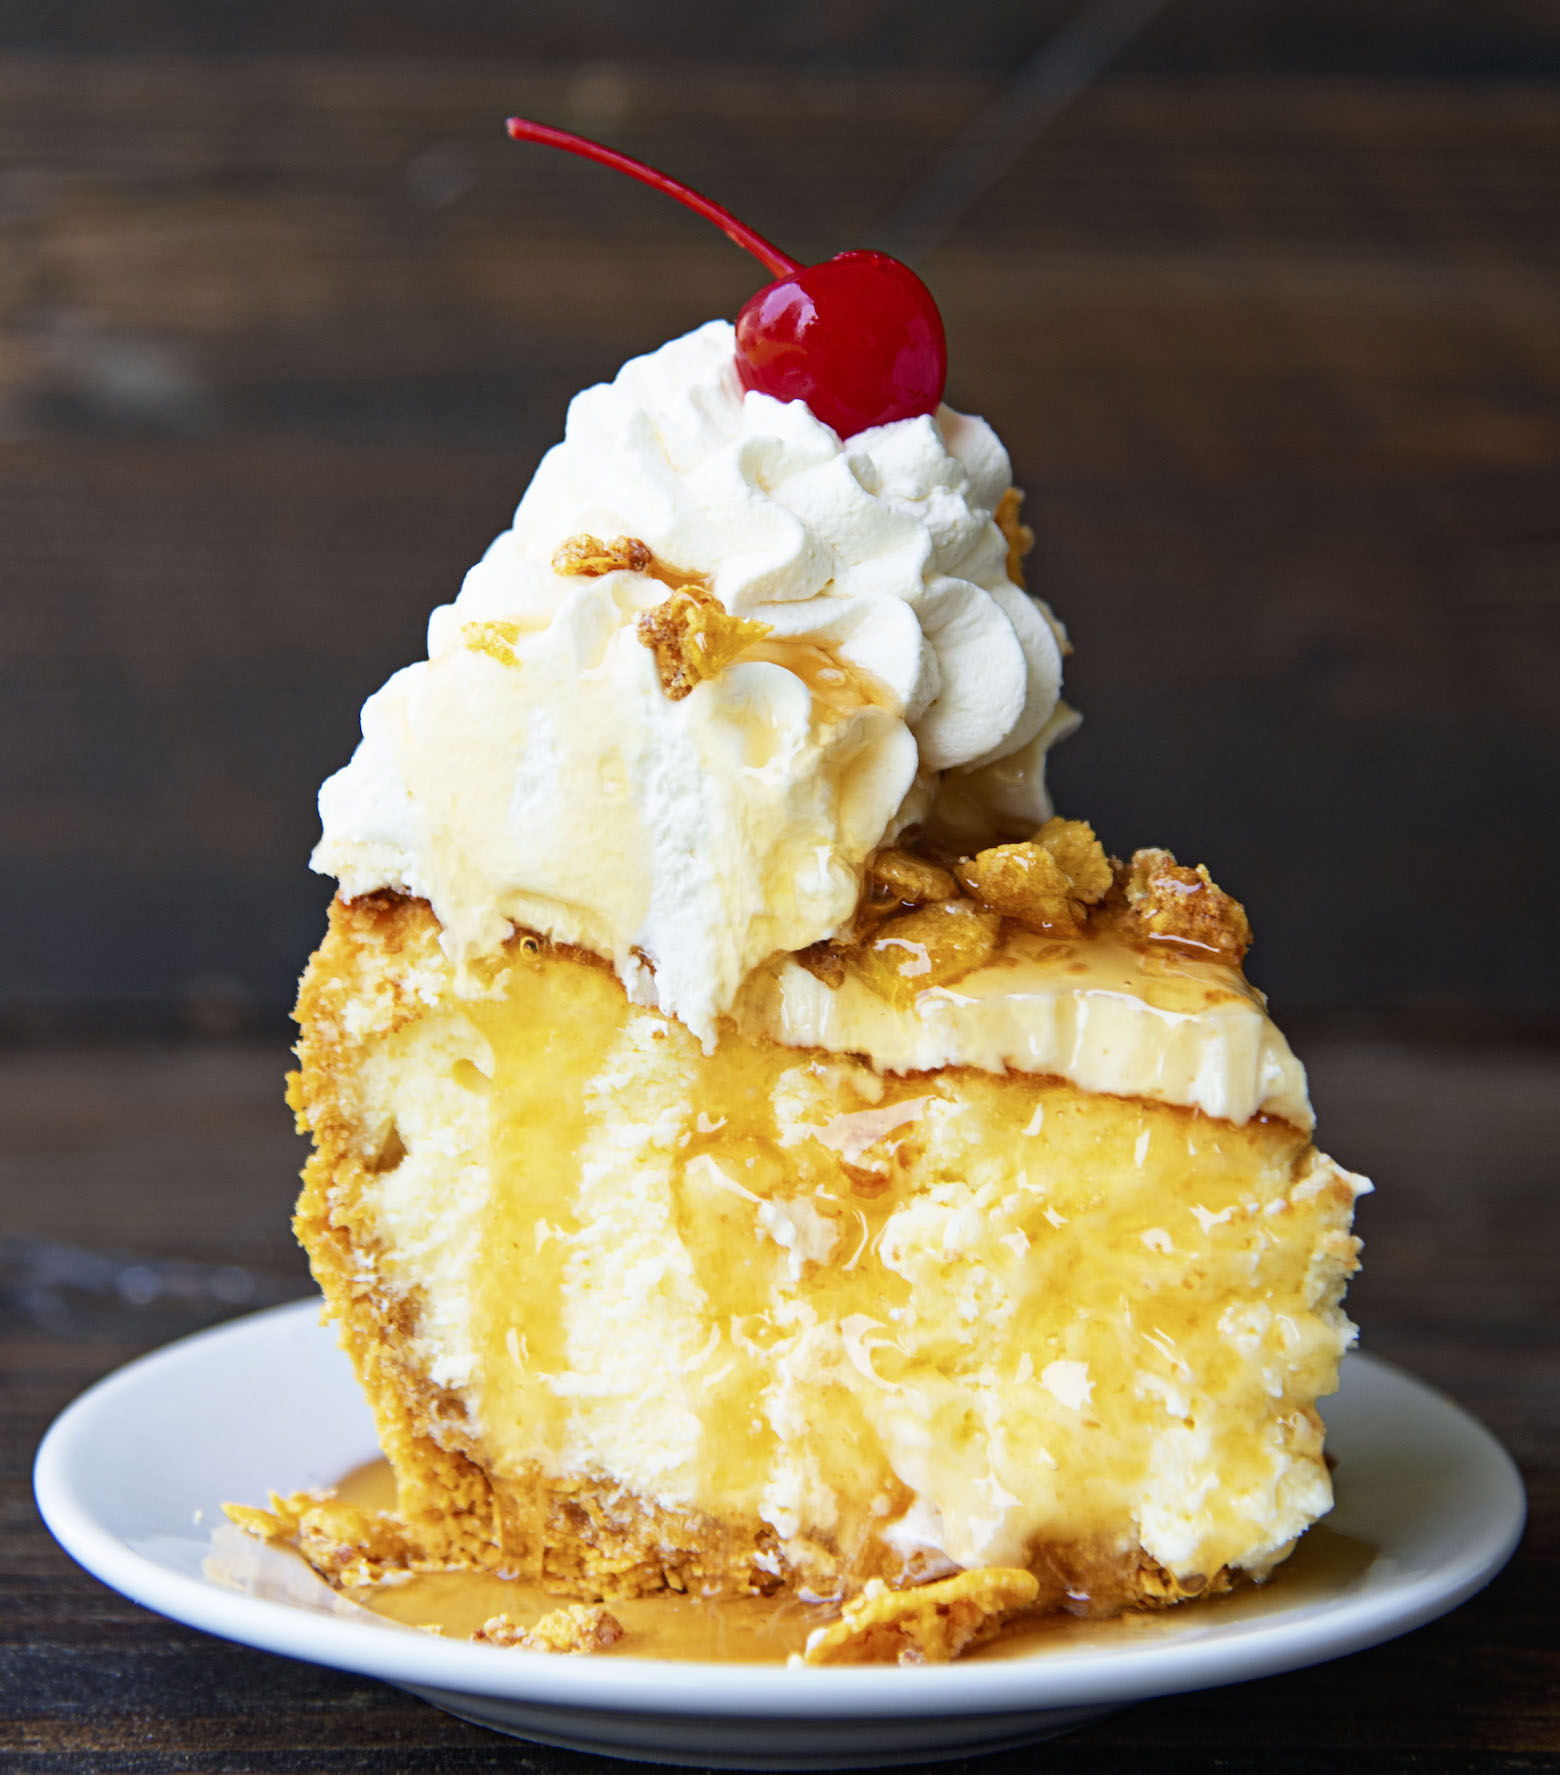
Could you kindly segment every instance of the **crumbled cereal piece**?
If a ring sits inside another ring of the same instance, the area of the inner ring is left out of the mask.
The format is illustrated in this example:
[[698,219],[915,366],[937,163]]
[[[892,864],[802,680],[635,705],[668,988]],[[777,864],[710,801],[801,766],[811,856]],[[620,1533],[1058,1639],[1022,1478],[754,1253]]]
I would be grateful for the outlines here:
[[1023,493],[1011,486],[1000,500],[993,515],[1008,543],[1006,570],[1008,578],[1021,588],[1026,585],[1024,561],[1033,548],[1035,540],[1034,530],[1021,522],[1020,514],[1024,499]]
[[702,680],[717,676],[745,649],[770,633],[769,625],[732,616],[713,594],[701,587],[692,584],[675,590],[660,604],[642,613],[638,620],[639,641],[653,650],[663,689],[669,700],[682,700]]
[[1193,1598],[1226,1594],[1235,1587],[1235,1574],[1227,1567],[1221,1567],[1212,1574],[1194,1573],[1177,1576],[1153,1560],[1145,1553],[1140,1552],[1138,1561],[1136,1606],[1145,1609],[1167,1608]]
[[1126,926],[1151,937],[1178,942],[1212,952],[1237,966],[1252,943],[1251,927],[1241,904],[1216,886],[1205,866],[1181,867],[1170,852],[1158,849],[1138,850],[1117,878],[1124,904]]
[[651,549],[641,539],[619,536],[608,544],[589,534],[581,533],[566,539],[555,552],[551,563],[553,571],[561,576],[599,577],[612,572],[623,570],[642,573],[648,569],[653,559]]
[[914,905],[951,900],[958,897],[959,887],[952,873],[934,862],[897,847],[886,847],[875,854],[868,863],[867,876],[869,884],[890,898]]
[[370,1585],[419,1569],[420,1551],[396,1517],[339,1501],[332,1494],[303,1491],[284,1496],[270,1494],[270,1511],[234,1504],[223,1505],[226,1515],[240,1528],[261,1540],[292,1544],[312,1568],[331,1585],[351,1588]]
[[820,941],[794,953],[794,959],[830,989],[837,989],[843,982],[847,971],[846,964],[849,953],[849,947],[825,941]]
[[1067,875],[1071,883],[1071,897],[1087,905],[1097,904],[1108,894],[1114,879],[1110,861],[1089,822],[1053,817],[1034,836],[1033,841],[1047,850]]
[[491,620],[465,623],[462,629],[462,644],[469,650],[487,654],[500,664],[509,667],[518,667],[520,662],[514,648],[522,632],[520,625],[509,621]]
[[993,1637],[1007,1619],[1035,1603],[1040,1584],[1032,1573],[1018,1568],[976,1568],[917,1588],[890,1591],[879,1578],[869,1581],[861,1594],[845,1605],[840,1621],[809,1634],[800,1662],[811,1665],[873,1663],[915,1664],[951,1661],[971,1646]]
[[582,1654],[609,1649],[624,1637],[625,1630],[618,1618],[602,1605],[577,1603],[561,1607],[541,1617],[530,1629],[524,1628],[505,1612],[489,1619],[470,1637],[474,1642],[538,1652]]
[[956,871],[961,884],[982,904],[1036,932],[1067,934],[1082,929],[1089,906],[1103,898],[1112,883],[1111,867],[1091,828],[1084,822],[1052,819],[1029,841],[991,847],[960,863]]
[[957,869],[958,878],[970,894],[987,907],[1035,931],[1070,933],[1082,927],[1084,910],[1071,891],[1072,884],[1064,869],[1044,847],[1030,841],[993,847],[961,862]]
[[910,1009],[918,995],[928,988],[951,983],[984,964],[996,950],[1000,935],[1000,918],[962,899],[932,903],[887,919],[852,956],[851,965],[869,987],[900,1009]]
[[[237,1527],[257,1539],[272,1543],[288,1541],[296,1532],[298,1520],[287,1512],[287,1501],[272,1493],[271,1499],[277,1510],[269,1511],[253,1506],[231,1503],[222,1505],[224,1513]],[[303,1494],[294,1494],[295,1499]]]

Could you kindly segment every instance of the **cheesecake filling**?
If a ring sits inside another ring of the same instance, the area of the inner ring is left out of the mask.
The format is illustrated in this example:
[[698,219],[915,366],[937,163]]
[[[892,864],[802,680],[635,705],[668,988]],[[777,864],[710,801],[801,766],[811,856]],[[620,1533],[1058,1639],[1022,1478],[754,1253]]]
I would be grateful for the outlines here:
[[520,1501],[548,1478],[594,1476],[642,1502],[721,1526],[761,1519],[792,1582],[823,1597],[873,1574],[915,1582],[956,1566],[1025,1565],[1046,1544],[1146,1553],[1190,1587],[1227,1567],[1262,1573],[1331,1501],[1313,1398],[1328,1389],[1352,1331],[1337,1304],[1355,1249],[1347,1230],[1358,1181],[1310,1149],[1302,1131],[1273,1116],[1235,1124],[1148,1099],[1088,1096],[1060,1079],[964,1070],[888,1076],[857,1058],[729,1031],[710,1057],[679,1024],[630,1004],[610,972],[581,960],[520,953],[501,993],[445,1002],[375,1045],[362,1079],[368,1125],[394,1128],[398,1162],[367,1180],[363,1206],[376,1232],[378,1285],[417,1304],[409,1351],[432,1382],[461,1400],[490,1473]]

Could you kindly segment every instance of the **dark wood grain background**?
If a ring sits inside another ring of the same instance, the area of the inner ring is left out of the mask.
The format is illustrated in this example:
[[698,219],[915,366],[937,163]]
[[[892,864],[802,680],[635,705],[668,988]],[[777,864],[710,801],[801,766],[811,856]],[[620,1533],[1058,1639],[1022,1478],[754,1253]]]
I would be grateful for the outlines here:
[[[363,695],[421,651],[425,619],[505,521],[574,390],[677,331],[741,304],[756,269],[707,226],[623,179],[502,138],[500,118],[518,108],[601,134],[711,189],[803,256],[871,240],[1071,5],[447,5],[120,4],[0,8],[0,1020],[10,1027],[279,1025],[328,890],[306,873],[317,783],[350,755]],[[977,202],[922,264],[947,309],[954,400],[991,418],[1008,441],[1041,538],[1036,577],[1076,637],[1068,684],[1087,724],[1054,763],[1059,796],[1118,848],[1159,841],[1204,861],[1254,912],[1256,974],[1284,1011],[1468,1015],[1531,1029],[1557,1021],[1557,972],[1541,928],[1560,867],[1553,793],[1560,761],[1560,16],[1548,5],[1309,5],[1179,0]]]
[[[141,1349],[308,1286],[285,1223],[299,1152],[278,1097],[286,1004],[328,891],[305,872],[317,782],[350,754],[362,696],[420,650],[425,619],[506,519],[575,388],[748,294],[753,269],[693,218],[596,170],[505,143],[498,120],[517,108],[600,135],[706,186],[801,255],[880,240],[954,139],[1076,9],[1075,0],[805,0],[637,5],[630,0],[0,0],[0,1770],[47,1772],[581,1771],[616,1766],[502,1741],[375,1684],[231,1647],[149,1616],[75,1569],[37,1520],[27,1474],[43,1426],[83,1386]],[[1560,747],[1560,16],[1547,0],[1172,0],[921,262],[950,321],[953,400],[990,417],[1008,440],[1040,534],[1038,577],[1078,642],[1069,684],[1088,721],[1054,765],[1063,807],[1094,818],[1113,847],[1162,841],[1205,861],[1254,913],[1254,968],[1310,1064],[1326,1145],[1380,1184],[1361,1209],[1368,1265],[1351,1298],[1366,1344],[1450,1390],[1505,1438],[1527,1475],[1534,1517],[1513,1567],[1462,1611],[1390,1646],[1300,1675],[1141,1707],[991,1770],[1506,1772],[1560,1769],[1560,1293],[1560,1010],[1552,922]]]

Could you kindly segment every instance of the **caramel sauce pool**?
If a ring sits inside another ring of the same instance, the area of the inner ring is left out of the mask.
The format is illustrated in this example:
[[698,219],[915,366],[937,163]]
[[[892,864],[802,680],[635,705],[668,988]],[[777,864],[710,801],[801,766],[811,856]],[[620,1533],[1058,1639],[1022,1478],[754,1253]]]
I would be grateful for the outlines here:
[[[1144,1646],[1172,1636],[1194,1618],[1199,1628],[1252,1620],[1299,1603],[1322,1599],[1362,1576],[1376,1557],[1372,1545],[1321,1524],[1310,1529],[1270,1582],[1163,1611],[1130,1613],[1108,1620],[1082,1620],[1060,1613],[1020,1619],[959,1662],[1020,1658],[1044,1653]],[[833,1606],[751,1596],[714,1600],[664,1593],[607,1604],[627,1631],[616,1649],[593,1656],[641,1656],[685,1661],[779,1664],[801,1649],[809,1631],[836,1618]],[[419,1574],[406,1583],[347,1591],[351,1599],[383,1618],[414,1627],[435,1627],[451,1638],[467,1638],[493,1616],[506,1613],[526,1626],[570,1600],[529,1585],[483,1572]],[[336,1488],[340,1500],[372,1510],[393,1508],[396,1490],[389,1465],[381,1459],[354,1470]]]

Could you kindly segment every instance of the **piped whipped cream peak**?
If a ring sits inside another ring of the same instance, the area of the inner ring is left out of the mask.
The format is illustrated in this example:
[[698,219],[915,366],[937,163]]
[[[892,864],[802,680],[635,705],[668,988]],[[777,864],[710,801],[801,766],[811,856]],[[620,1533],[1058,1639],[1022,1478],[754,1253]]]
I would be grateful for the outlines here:
[[[986,423],[946,408],[842,440],[801,404],[743,391],[734,369],[732,326],[715,321],[637,360],[571,402],[564,440],[545,456],[508,529],[429,622],[428,659],[398,672],[364,706],[360,748],[319,795],[323,832],[312,866],[337,877],[348,898],[387,887],[428,898],[456,961],[495,952],[517,923],[611,957],[634,998],[674,1014],[707,1043],[750,972],[772,956],[828,938],[852,918],[866,856],[911,824],[931,818],[973,841],[1035,828],[1049,816],[1043,753],[1075,720],[1060,699],[1063,632],[1047,608],[1007,577],[1008,541],[992,515],[1012,482],[1007,453]],[[704,604],[746,621],[741,648],[684,694],[668,695],[658,622],[640,623],[687,581]],[[570,572],[559,546],[578,536],[635,538],[649,549],[648,565]]]

